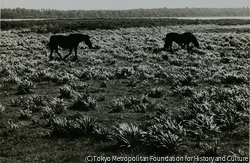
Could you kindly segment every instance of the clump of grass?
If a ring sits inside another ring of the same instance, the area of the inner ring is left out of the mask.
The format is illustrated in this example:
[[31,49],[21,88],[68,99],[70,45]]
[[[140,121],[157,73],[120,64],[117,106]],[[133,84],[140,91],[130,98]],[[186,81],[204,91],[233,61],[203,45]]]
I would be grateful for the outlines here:
[[221,129],[221,130],[226,131],[232,131],[236,128],[241,124],[244,122],[244,116],[247,118],[245,119],[249,119],[249,116],[248,116],[243,113],[241,113],[237,111],[230,105],[232,107],[222,107],[218,106],[215,117],[216,122]]
[[200,144],[201,148],[205,151],[201,154],[201,156],[210,157],[217,157],[219,154],[220,147],[219,146],[219,139],[215,139],[215,143],[214,145],[210,145],[206,143],[207,144],[202,144],[202,143]]
[[70,82],[71,81],[79,79],[73,75],[66,72],[61,72],[63,73],[60,73],[54,76],[52,80],[54,82],[60,84],[66,84]]
[[[214,116],[205,115],[205,114],[198,113],[196,116],[196,118],[188,121],[185,123],[187,123],[189,128],[192,133],[195,133],[196,137],[197,135],[199,139],[203,137],[205,133],[207,135],[211,134],[213,135],[221,132],[219,126],[215,123]],[[199,132],[197,132],[198,130]],[[196,134],[198,133],[198,135]]]
[[163,151],[167,153],[175,152],[177,151],[179,146],[181,145],[182,141],[181,137],[173,133],[169,130],[166,129],[169,128],[164,126],[166,125],[157,124],[150,127],[149,128],[147,134],[147,140],[151,147],[157,151]]
[[41,110],[42,109],[40,105],[39,107],[32,99],[28,99],[25,103],[25,107],[24,107],[26,111],[27,109],[32,111],[33,112],[37,112]]
[[52,107],[46,106],[43,113],[42,112],[42,117],[45,118],[51,118],[56,116],[56,115],[55,111],[51,108]]
[[51,130],[51,135],[55,136],[68,137],[68,136],[72,137],[76,137],[89,135],[93,133],[94,132],[95,124],[95,123],[90,117],[81,115],[77,115],[73,116],[69,116],[65,118],[55,117],[51,118],[49,121],[50,127],[52,131]]
[[17,130],[18,130],[19,126],[20,125],[16,124],[11,120],[9,120],[8,123],[9,125],[8,130],[9,132],[13,132]]
[[83,96],[79,94],[75,97],[73,105],[69,108],[71,109],[85,111],[93,110],[97,109],[98,105],[98,103],[95,99],[91,97],[87,94],[83,95]]
[[221,82],[224,84],[239,84],[243,83],[248,84],[248,79],[247,77],[243,75],[229,74],[225,74],[223,77]]
[[125,104],[124,99],[120,98],[114,98],[112,101],[111,106],[112,112],[120,112],[124,110],[125,108]]
[[163,89],[160,87],[154,87],[156,88],[152,88],[148,94],[149,97],[157,98],[161,98],[163,94]]
[[40,106],[45,106],[47,104],[45,100],[45,96],[35,94],[31,96],[30,99],[31,100],[37,105]]
[[25,120],[30,119],[32,115],[32,111],[28,109],[24,109],[26,110],[20,110],[20,117],[19,118],[23,120]]
[[59,93],[60,91],[59,96],[59,97],[63,98],[61,97],[67,98],[71,98],[73,93],[74,93],[74,90],[72,90],[71,86],[65,85],[64,86],[59,88]]
[[31,110],[33,112],[37,112],[41,110],[43,106],[47,105],[46,104],[45,99],[44,101],[44,96],[34,95],[32,95],[25,103],[25,109]]
[[129,77],[135,73],[134,69],[132,68],[134,67],[118,67],[116,70],[115,76],[119,79],[125,79]]
[[149,100],[147,95],[142,95],[139,98],[138,97],[139,101],[135,103],[132,104],[132,108],[133,108],[135,112],[140,113],[146,113],[148,111],[152,111],[159,107],[159,105],[155,105],[157,104],[150,101]]
[[104,101],[106,97],[106,94],[104,94],[100,92],[99,94],[99,98],[98,96],[97,101]]
[[183,60],[180,59],[175,57],[175,58],[168,59],[168,62],[172,65],[178,66],[182,66],[183,64]]
[[120,101],[123,101],[124,102],[124,106],[127,107],[134,107],[134,105],[138,105],[142,103],[149,102],[148,95],[141,94],[143,95],[135,96],[125,96],[121,98],[120,97]]
[[170,57],[168,54],[162,54],[162,59],[167,61]]
[[140,113],[146,113],[147,109],[147,105],[143,104],[138,104],[140,105],[134,105],[133,107],[135,112]]
[[179,123],[177,123],[174,119],[170,118],[169,113],[165,113],[167,114],[161,114],[157,117],[155,117],[153,121],[153,125],[149,126],[147,130],[147,139],[148,145],[152,147],[152,149],[157,150],[155,151],[170,153],[178,151],[179,147],[182,145],[183,138],[187,137],[186,136],[186,129]]
[[4,106],[0,104],[0,115],[3,115],[1,114],[5,111],[5,107]]
[[130,77],[128,81],[127,87],[136,87],[137,82],[136,78],[132,77]]
[[107,141],[108,140],[112,140],[112,130],[111,132],[110,128],[104,126],[98,125],[95,127],[94,136],[96,140],[105,140]]
[[193,79],[194,77],[190,74],[186,75],[181,75],[181,79],[179,79],[179,81],[183,87],[184,86],[193,85],[194,83],[193,84]]
[[175,96],[181,95],[186,96],[190,96],[194,93],[194,89],[193,88],[189,86],[185,86],[181,87],[180,86],[176,86],[172,92],[172,95]]
[[59,114],[66,110],[66,107],[63,99],[57,98],[53,98],[50,102],[51,108],[55,114]]
[[22,82],[22,80],[17,76],[18,75],[13,72],[10,72],[9,76],[3,79],[4,83],[9,84],[17,84]]
[[249,155],[249,153],[244,151],[240,149],[238,149],[237,153],[235,152],[230,151],[230,152],[233,156],[242,157],[248,157]]
[[81,82],[79,83],[71,82],[70,85],[73,90],[80,89],[86,89],[89,85],[87,83]]
[[119,147],[123,148],[138,149],[141,144],[144,140],[145,132],[142,131],[138,126],[131,123],[130,124],[126,123],[120,123],[122,124],[118,124],[118,127],[114,127],[115,131],[113,134],[113,139],[116,140]]
[[100,85],[100,87],[104,87],[103,88],[105,87],[106,89],[107,85],[107,81],[102,81]]
[[19,83],[18,82],[17,89],[17,94],[25,94],[32,93],[33,92],[33,88],[35,88],[35,84],[31,81],[29,81],[25,79],[25,80]]
[[24,100],[23,96],[18,97],[20,98],[15,99],[11,99],[11,106],[15,107],[20,106],[22,106],[24,102]]

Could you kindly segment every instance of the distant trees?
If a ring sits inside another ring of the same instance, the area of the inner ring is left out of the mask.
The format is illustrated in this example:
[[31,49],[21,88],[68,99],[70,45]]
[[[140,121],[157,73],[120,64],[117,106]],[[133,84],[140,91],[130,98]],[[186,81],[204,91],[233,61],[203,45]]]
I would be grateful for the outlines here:
[[249,16],[250,11],[248,7],[246,8],[178,8],[172,9],[168,8],[150,9],[144,9],[122,10],[93,10],[89,11],[83,10],[70,10],[64,11],[60,10],[42,9],[39,10],[31,9],[18,8],[14,9],[1,9],[1,19],[11,19],[34,18],[106,18],[129,17],[187,17],[210,16]]

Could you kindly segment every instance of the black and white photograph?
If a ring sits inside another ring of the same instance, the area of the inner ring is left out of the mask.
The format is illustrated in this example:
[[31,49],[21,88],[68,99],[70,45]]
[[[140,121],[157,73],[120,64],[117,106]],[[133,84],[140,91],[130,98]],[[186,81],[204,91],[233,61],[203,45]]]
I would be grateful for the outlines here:
[[249,163],[250,73],[250,1],[246,0],[1,0],[0,45],[0,163],[92,163],[117,163],[192,162],[196,163],[205,162],[217,163],[230,162]]

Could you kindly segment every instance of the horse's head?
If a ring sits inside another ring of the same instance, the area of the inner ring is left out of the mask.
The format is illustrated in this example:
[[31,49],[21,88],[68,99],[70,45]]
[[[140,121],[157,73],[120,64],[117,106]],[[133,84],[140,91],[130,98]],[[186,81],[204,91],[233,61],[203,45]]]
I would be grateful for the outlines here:
[[90,37],[87,35],[85,35],[84,39],[85,43],[89,48],[90,50],[92,48],[92,44],[90,40]]
[[193,43],[195,47],[199,48],[199,43],[195,36],[194,35],[190,33],[192,42]]
[[198,48],[199,48],[199,42],[195,39],[193,42],[194,46]]

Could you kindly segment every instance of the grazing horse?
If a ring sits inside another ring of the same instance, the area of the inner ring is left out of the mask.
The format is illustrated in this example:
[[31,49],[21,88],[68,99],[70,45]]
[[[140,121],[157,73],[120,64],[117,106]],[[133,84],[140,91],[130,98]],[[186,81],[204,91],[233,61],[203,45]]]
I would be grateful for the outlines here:
[[[52,59],[52,56],[54,49],[57,54],[58,54],[60,58],[64,60],[71,54],[73,49],[75,50],[75,55],[74,60],[77,60],[77,48],[79,43],[83,41],[85,41],[85,43],[90,49],[92,48],[92,44],[89,38],[91,38],[87,35],[77,34],[70,34],[69,36],[57,35],[51,36],[50,38],[50,42],[48,44],[49,48],[50,46],[51,51],[50,55],[50,59]],[[58,51],[58,46],[59,46],[65,49],[69,49],[69,54],[67,55],[63,58],[62,57]]]
[[195,47],[199,47],[199,44],[196,38],[193,34],[189,32],[186,32],[182,34],[174,33],[168,33],[166,36],[165,42],[164,49],[170,49],[171,52],[173,52],[172,47],[172,43],[173,41],[177,43],[182,46],[183,49],[187,44],[187,48],[189,51],[189,43],[191,42],[193,43]]

